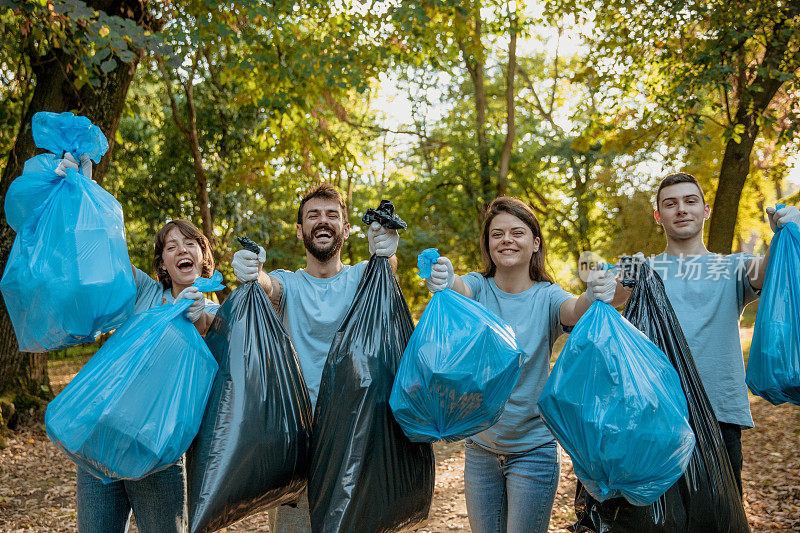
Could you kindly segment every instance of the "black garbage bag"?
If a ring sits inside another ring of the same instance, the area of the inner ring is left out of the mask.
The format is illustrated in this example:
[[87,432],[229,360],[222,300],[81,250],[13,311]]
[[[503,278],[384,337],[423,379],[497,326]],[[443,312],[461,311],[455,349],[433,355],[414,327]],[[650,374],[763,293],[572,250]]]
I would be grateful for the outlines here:
[[219,368],[198,435],[187,453],[187,471],[189,518],[192,532],[216,531],[260,510],[295,501],[306,488],[311,438],[312,407],[296,353],[263,288],[255,281],[245,283],[233,291],[219,309],[205,340],[217,360]]
[[411,442],[394,419],[389,406],[389,399],[399,361],[413,330],[412,319],[401,291],[394,277],[387,258],[374,256],[369,261],[353,302],[334,339],[323,372],[314,417],[311,466],[308,489],[313,533],[384,532],[396,531],[413,525],[427,518],[432,499],[434,479],[434,460],[431,445]]
[[601,503],[596,500],[578,483],[575,505],[578,522],[569,529],[579,532],[590,531],[601,533],[730,533],[749,532],[749,526],[717,421],[703,386],[685,337],[666,294],[662,280],[647,264],[632,258],[624,258],[621,264],[625,272],[624,284],[634,287],[623,315],[665,352],[678,373],[687,400],[690,424],[696,436],[695,451],[683,476],[663,495],[650,506],[633,506],[623,498],[614,498]]
[[377,222],[388,229],[407,229],[407,224],[395,213],[393,203],[387,200],[381,200],[378,208],[373,209],[371,208],[367,210],[361,220],[368,226],[373,222]]

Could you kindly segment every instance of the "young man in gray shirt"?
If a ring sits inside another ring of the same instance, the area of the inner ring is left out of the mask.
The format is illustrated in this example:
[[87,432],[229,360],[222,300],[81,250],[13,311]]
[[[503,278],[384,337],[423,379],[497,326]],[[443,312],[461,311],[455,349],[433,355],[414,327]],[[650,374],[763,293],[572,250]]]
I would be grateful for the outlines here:
[[[661,182],[656,197],[655,221],[664,229],[667,244],[664,252],[649,259],[651,267],[661,276],[668,296],[689,344],[696,366],[717,418],[740,492],[742,488],[741,477],[742,463],[741,429],[753,427],[745,378],[745,371],[739,335],[739,321],[744,307],[756,299],[763,284],[769,259],[769,249],[764,257],[741,253],[726,256],[709,252],[703,241],[704,221],[710,217],[710,206],[706,203],[702,189],[694,177],[684,172],[667,175]],[[778,210],[766,208],[772,230],[791,221],[800,224],[800,211],[794,206]]]

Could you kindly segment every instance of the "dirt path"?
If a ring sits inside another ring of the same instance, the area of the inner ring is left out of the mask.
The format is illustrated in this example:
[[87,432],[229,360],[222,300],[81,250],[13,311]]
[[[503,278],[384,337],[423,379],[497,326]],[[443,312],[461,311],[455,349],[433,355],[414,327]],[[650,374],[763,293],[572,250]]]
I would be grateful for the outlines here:
[[[51,444],[42,427],[18,430],[9,440],[9,446],[0,452],[0,532],[75,532],[75,465]],[[745,505],[753,532],[782,531],[800,531],[800,456],[797,452],[800,433],[800,411],[796,406],[786,405],[775,407],[758,398],[751,397],[751,407],[757,428],[743,432]],[[426,533],[457,531],[470,531],[465,503],[463,478],[464,460],[463,444],[436,444],[436,484],[433,504],[428,522],[418,531]],[[575,482],[570,459],[562,453],[562,474],[549,531],[562,531],[576,519],[571,505]],[[51,364],[51,380],[55,390],[60,390],[81,366],[82,361],[59,361]],[[249,518],[229,528],[228,532],[268,531],[266,512]]]

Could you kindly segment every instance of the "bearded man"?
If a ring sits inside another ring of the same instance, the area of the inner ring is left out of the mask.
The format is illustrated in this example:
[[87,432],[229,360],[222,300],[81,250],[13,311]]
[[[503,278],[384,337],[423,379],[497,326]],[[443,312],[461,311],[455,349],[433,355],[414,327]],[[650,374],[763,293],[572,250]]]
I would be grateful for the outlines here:
[[[322,184],[312,189],[302,198],[298,211],[296,228],[297,238],[303,241],[306,253],[306,267],[293,272],[279,269],[266,274],[261,268],[266,256],[263,247],[258,254],[243,249],[234,254],[232,266],[239,283],[258,279],[277,311],[292,341],[302,368],[312,405],[315,405],[323,370],[333,338],[352,302],[366,265],[367,261],[352,265],[344,265],[341,260],[341,247],[350,234],[347,207],[340,193],[331,184]],[[308,501],[305,494],[295,507],[283,506],[270,511],[270,531],[279,533],[311,531]],[[399,233],[373,222],[368,231],[370,254],[388,257],[393,271],[397,268],[396,252],[399,241]]]

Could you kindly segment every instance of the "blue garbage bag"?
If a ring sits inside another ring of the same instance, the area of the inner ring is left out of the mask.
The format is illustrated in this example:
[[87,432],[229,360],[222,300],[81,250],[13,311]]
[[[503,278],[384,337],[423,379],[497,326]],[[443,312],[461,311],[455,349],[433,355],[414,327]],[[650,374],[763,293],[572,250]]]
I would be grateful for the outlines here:
[[689,423],[687,405],[678,374],[660,349],[608,304],[596,300],[576,324],[547,381],[538,402],[545,423],[571,457],[576,475],[591,495],[601,502],[621,495],[634,505],[649,505],[670,488],[682,475],[694,451],[695,438]]
[[760,299],[746,371],[746,384],[753,393],[776,405],[788,402],[800,405],[800,229],[793,221],[777,230],[770,247],[770,258]]
[[[195,327],[184,315],[192,300],[185,299],[173,304],[166,304],[135,315],[116,331],[59,395],[47,407],[45,419],[47,433],[52,442],[78,464],[106,483],[120,479],[138,479],[174,464],[187,450],[198,431],[217,370],[218,364]],[[203,292],[221,290],[221,274],[215,272],[211,279],[199,278],[193,283]]]
[[37,112],[32,119],[32,133],[34,141],[37,147],[47,150],[59,156],[63,152],[69,152],[78,160],[81,154],[86,154],[97,164],[109,147],[107,140],[101,129],[93,124],[87,117],[77,116],[69,112],[56,113],[50,112]]
[[26,161],[22,175],[13,181],[6,196],[4,207],[8,222],[17,233],[0,285],[21,351],[40,352],[92,341],[100,334],[117,328],[132,314],[136,290],[128,254],[121,206],[107,191],[77,171],[68,168],[66,178],[54,173],[62,150],[72,151],[78,159],[81,153],[88,153],[97,161],[108,148],[102,132],[84,117],[76,117],[70,113],[36,113],[33,120],[33,133],[38,145],[55,151],[59,154],[42,154]]
[[6,220],[15,231],[19,233],[24,223],[36,209],[42,206],[55,188],[65,178],[55,173],[61,157],[48,153],[38,155],[25,161],[22,174],[14,181],[7,192],[4,205]]
[[[401,359],[390,398],[390,404],[395,418],[411,441],[430,442],[440,440],[451,442],[465,438],[484,430],[498,421],[520,375],[524,354],[518,345],[512,328],[484,306],[448,288],[433,295],[412,335]],[[424,279],[430,276],[430,267],[440,254],[434,249],[427,249],[419,256],[420,276]]]

